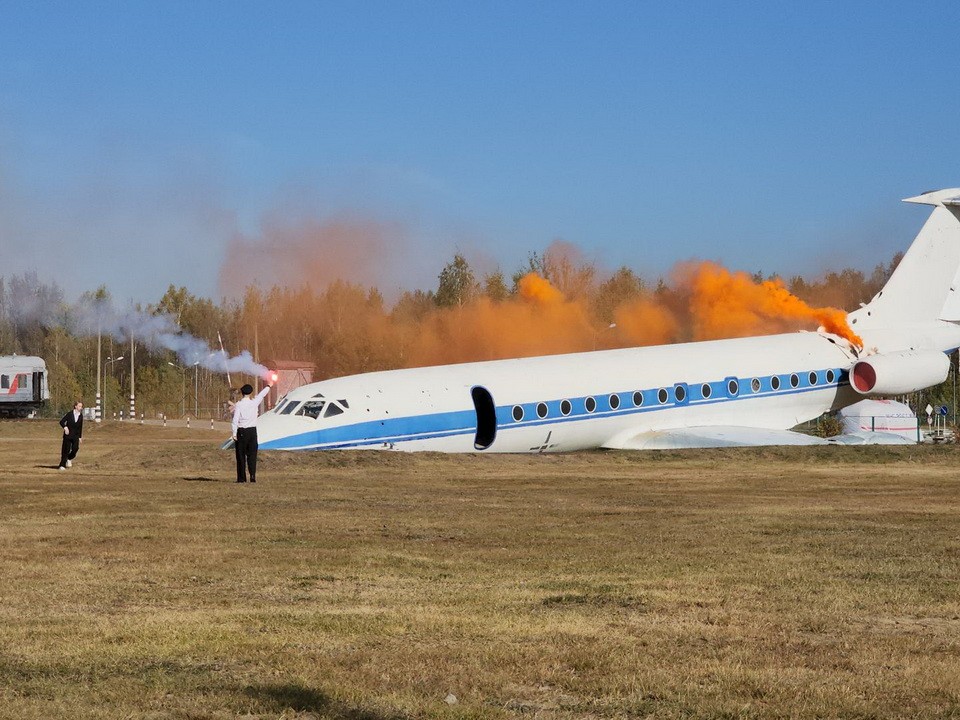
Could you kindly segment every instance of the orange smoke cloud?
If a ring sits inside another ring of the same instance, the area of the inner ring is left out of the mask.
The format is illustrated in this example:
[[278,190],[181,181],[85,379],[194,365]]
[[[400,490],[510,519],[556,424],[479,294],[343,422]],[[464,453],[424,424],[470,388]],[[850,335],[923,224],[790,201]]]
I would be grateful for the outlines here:
[[345,218],[323,221],[310,218],[294,222],[266,218],[259,235],[251,237],[239,234],[231,238],[220,273],[219,286],[223,294],[239,296],[248,285],[257,284],[264,288],[273,286],[294,287],[305,285],[314,288],[325,287],[338,280],[374,285],[382,283],[404,249],[404,234],[400,226],[359,218]]
[[379,250],[387,235],[379,226],[329,224],[302,228],[292,234],[268,232],[257,242],[242,240],[241,250],[253,252],[232,263],[234,271],[258,278],[265,271],[280,273],[281,281],[267,293],[251,292],[245,298],[240,323],[248,347],[258,342],[263,357],[294,357],[316,362],[318,378],[384,369],[507,358],[796,331],[821,327],[862,347],[862,342],[847,326],[845,312],[831,307],[813,307],[791,294],[780,280],[757,282],[744,272],[731,272],[714,263],[688,263],[678,266],[669,281],[653,292],[637,282],[602,283],[591,269],[553,259],[569,292],[559,289],[557,284],[532,271],[518,280],[515,293],[497,301],[484,294],[478,281],[471,299],[455,307],[439,307],[432,292],[408,292],[390,309],[376,289],[358,282],[324,281],[348,271],[364,277],[362,255]]
[[678,320],[667,307],[648,298],[639,298],[620,305],[614,310],[614,318],[618,335],[624,339],[628,345],[640,345],[663,344],[675,341],[678,337],[680,328]]
[[847,325],[845,312],[834,308],[814,308],[790,293],[779,279],[756,282],[746,273],[729,271],[714,263],[705,262],[681,268],[680,275],[686,275],[690,288],[690,306],[694,338],[699,339],[713,339],[790,331],[802,328],[804,323],[816,323],[827,331],[836,334],[862,348],[863,342]]
[[530,272],[523,276],[518,282],[518,290],[521,297],[526,300],[533,301],[543,304],[555,304],[563,301],[563,295],[548,281],[536,273]]
[[501,302],[495,302],[483,296],[461,307],[436,309],[420,321],[417,336],[408,349],[410,366],[497,359],[578,351],[594,349],[596,336],[587,308],[583,304],[569,301],[548,281],[535,273],[529,273],[518,281],[518,295]]

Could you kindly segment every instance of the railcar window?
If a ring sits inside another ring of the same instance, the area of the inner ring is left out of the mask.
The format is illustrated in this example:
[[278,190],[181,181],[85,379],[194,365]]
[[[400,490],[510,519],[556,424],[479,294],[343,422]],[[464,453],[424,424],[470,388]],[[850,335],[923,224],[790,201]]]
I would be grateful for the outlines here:
[[324,413],[325,418],[334,416],[344,413],[343,409],[337,405],[330,403],[327,407]]
[[9,377],[6,375],[0,375],[0,388],[5,389],[9,389]]
[[316,419],[320,417],[322,411],[326,403],[324,400],[309,400],[304,402],[297,413],[299,415],[309,417]]

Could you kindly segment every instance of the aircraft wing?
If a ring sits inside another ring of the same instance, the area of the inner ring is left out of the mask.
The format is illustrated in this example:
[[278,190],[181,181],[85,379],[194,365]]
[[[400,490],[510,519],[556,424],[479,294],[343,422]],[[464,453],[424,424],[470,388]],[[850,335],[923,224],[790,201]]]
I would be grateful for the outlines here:
[[825,439],[787,430],[730,426],[703,426],[638,432],[628,435],[621,435],[602,445],[606,449],[631,449],[640,450],[733,447],[748,447],[790,445],[821,445],[828,444]]
[[917,444],[915,440],[908,438],[901,434],[878,431],[857,431],[827,439],[832,444],[853,445],[912,445]]

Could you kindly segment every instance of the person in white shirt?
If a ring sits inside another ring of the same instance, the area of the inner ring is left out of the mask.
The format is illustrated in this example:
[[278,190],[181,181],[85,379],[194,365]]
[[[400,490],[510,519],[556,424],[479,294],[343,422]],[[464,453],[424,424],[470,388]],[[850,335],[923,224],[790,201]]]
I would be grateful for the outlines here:
[[246,384],[241,388],[242,398],[235,404],[232,421],[232,435],[235,445],[235,452],[237,468],[237,483],[245,483],[247,479],[247,469],[249,469],[249,478],[251,483],[256,483],[256,466],[258,446],[256,426],[257,422],[259,406],[270,390],[273,384],[268,384],[253,398],[253,388],[250,384]]

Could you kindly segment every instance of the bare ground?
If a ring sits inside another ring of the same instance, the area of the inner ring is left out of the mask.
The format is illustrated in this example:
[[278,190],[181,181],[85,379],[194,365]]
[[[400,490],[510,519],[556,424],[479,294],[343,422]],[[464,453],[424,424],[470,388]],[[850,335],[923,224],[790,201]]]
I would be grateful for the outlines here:
[[800,448],[507,457],[377,453],[261,454],[260,483],[234,484],[232,454],[218,450],[223,433],[125,424],[90,428],[74,468],[58,473],[59,428],[51,421],[6,421],[0,425],[0,712],[3,718],[414,718],[960,717],[960,447]]

